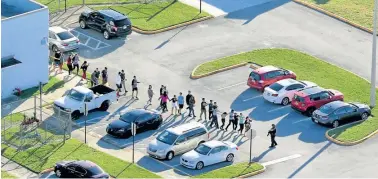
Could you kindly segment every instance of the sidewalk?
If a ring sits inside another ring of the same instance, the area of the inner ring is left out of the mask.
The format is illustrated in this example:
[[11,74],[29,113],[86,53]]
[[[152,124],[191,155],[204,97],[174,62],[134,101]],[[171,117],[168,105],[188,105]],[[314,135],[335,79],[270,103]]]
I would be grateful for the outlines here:
[[27,178],[39,178],[37,174],[25,168],[10,160],[2,156],[1,157],[1,165],[2,163],[1,169],[4,171],[8,172],[8,173],[13,175],[17,177],[18,178],[26,179]]

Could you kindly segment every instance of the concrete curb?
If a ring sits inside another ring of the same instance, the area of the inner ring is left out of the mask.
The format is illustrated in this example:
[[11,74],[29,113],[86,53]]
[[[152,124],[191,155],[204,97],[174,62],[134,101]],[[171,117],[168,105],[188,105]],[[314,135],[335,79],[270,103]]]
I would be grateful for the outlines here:
[[202,75],[194,75],[194,73],[197,69],[198,68],[202,65],[206,63],[210,63],[209,62],[205,62],[200,64],[196,67],[195,68],[192,72],[190,76],[191,79],[197,79],[205,77],[218,73],[233,69],[238,68],[244,66],[248,64],[248,62],[245,62],[238,64],[227,67],[213,71]]
[[378,129],[374,131],[368,135],[363,138],[356,141],[349,142],[345,142],[338,140],[334,138],[328,134],[330,131],[338,129],[344,127],[344,128],[347,127],[357,124],[359,124],[365,122],[365,120],[363,121],[358,121],[345,125],[332,129],[327,130],[325,134],[325,137],[330,141],[336,144],[344,146],[351,146],[359,144],[372,137],[377,134],[378,134]]
[[296,3],[304,6],[319,12],[336,19],[341,21],[354,27],[364,31],[373,34],[372,29],[367,28],[351,21],[344,18],[333,13],[323,9],[320,7],[316,5],[311,4],[306,2],[304,2],[300,0],[291,0]]
[[156,30],[145,30],[138,28],[134,26],[132,26],[132,30],[135,32],[142,34],[148,35],[155,34],[171,30],[185,26],[186,26],[199,22],[214,18],[211,16],[207,16],[209,17],[204,17],[197,19],[188,21],[178,24],[164,28]]
[[236,177],[239,178],[248,178],[262,173],[265,172],[266,168],[263,164],[263,169],[256,171],[243,175]]

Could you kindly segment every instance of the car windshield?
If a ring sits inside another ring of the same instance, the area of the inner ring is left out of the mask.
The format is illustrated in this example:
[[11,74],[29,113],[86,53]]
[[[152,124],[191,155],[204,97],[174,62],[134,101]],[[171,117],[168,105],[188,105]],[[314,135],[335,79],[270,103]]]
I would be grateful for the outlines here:
[[250,76],[253,80],[259,81],[260,79],[260,75],[254,72],[252,72],[251,71]]
[[275,83],[271,85],[270,84],[269,88],[277,92],[281,90],[283,87],[283,86],[277,83]]
[[120,20],[114,21],[115,26],[117,27],[121,27],[125,25],[128,25],[128,23],[127,19],[122,19],[124,20]]
[[304,102],[305,101],[304,98],[297,95],[294,95],[294,99],[295,101]]
[[121,120],[125,122],[130,123],[136,121],[138,118],[138,116],[141,115],[132,111],[130,112],[128,112],[121,116],[120,119]]
[[73,89],[71,90],[70,91],[67,96],[72,99],[79,101],[83,101],[85,96],[85,95]]
[[164,131],[164,132],[160,134],[157,138],[158,141],[171,145],[175,142],[178,137],[178,136],[167,131]]
[[324,105],[320,107],[319,110],[321,112],[325,114],[329,114],[333,112],[335,109],[336,108],[334,108],[330,105]]
[[96,175],[104,173],[102,169],[97,166],[94,166],[87,169],[94,175]]
[[199,154],[206,155],[210,152],[211,148],[205,145],[201,144],[196,148],[195,147],[195,151],[199,153]]
[[68,32],[60,32],[62,33],[58,33],[57,35],[61,40],[65,40],[70,39],[75,37],[70,33]]

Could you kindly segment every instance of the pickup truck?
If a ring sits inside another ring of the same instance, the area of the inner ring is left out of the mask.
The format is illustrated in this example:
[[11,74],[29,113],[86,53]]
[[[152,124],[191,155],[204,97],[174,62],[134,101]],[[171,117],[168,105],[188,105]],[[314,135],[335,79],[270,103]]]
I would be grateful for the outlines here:
[[73,88],[64,96],[54,101],[54,106],[63,110],[67,112],[71,113],[72,120],[78,119],[85,111],[85,104],[86,102],[88,111],[95,109],[98,109],[104,111],[108,110],[111,103],[117,100],[116,91],[106,86],[102,85],[98,85],[90,88],[87,88],[82,86],[78,86]]

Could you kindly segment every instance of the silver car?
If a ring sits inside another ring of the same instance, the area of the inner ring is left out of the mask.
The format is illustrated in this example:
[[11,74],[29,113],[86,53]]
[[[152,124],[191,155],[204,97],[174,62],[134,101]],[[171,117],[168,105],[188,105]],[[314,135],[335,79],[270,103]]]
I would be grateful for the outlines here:
[[54,27],[49,27],[49,46],[51,50],[55,51],[59,50],[63,52],[74,50],[79,48],[79,43],[80,43],[79,39],[72,34],[72,33],[65,29],[61,27],[57,26],[52,26]]
[[358,120],[364,120],[368,118],[371,114],[371,110],[369,106],[365,104],[357,103],[348,103],[340,101],[333,101],[322,106],[318,109],[313,112],[312,117],[312,121],[319,124],[329,125],[335,128],[342,124],[344,124]]

